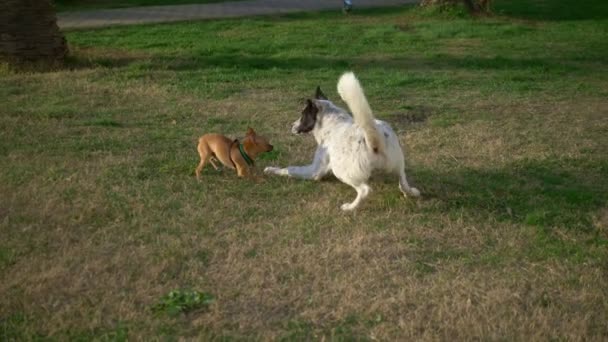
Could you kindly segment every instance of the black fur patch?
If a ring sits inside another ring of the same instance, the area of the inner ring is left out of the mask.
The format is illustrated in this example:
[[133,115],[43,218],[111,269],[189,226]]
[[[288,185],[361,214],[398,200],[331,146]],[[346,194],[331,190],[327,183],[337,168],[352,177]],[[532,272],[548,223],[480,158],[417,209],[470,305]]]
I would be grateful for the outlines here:
[[314,104],[309,98],[307,101],[307,105],[302,112],[302,114],[299,127],[297,127],[297,133],[307,133],[313,130],[315,126],[317,119],[318,108]]
[[328,100],[328,99],[322,91],[319,85],[316,89],[315,95],[315,99]]

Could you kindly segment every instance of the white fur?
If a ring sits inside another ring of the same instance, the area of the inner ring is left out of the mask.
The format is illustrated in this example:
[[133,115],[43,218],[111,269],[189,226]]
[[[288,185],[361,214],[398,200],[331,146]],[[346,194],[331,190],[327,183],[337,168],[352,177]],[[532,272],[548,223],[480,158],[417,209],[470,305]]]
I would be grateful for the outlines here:
[[369,105],[358,80],[352,72],[347,72],[340,77],[337,87],[338,92],[343,100],[348,104],[354,119],[355,124],[362,128],[366,139],[366,143],[371,150],[376,150],[379,154],[384,154],[385,145],[375,125],[373,113]]
[[[312,132],[318,145],[312,164],[304,166],[290,166],[285,168],[269,167],[265,168],[264,173],[271,174],[317,180],[331,172],[341,181],[353,187],[357,191],[357,196],[353,202],[344,204],[340,207],[345,211],[355,209],[366,196],[370,193],[371,189],[367,183],[374,170],[380,170],[399,175],[399,187],[404,195],[420,196],[420,192],[415,188],[409,186],[404,170],[404,156],[397,136],[386,122],[374,119],[373,115],[359,82],[352,72],[343,74],[338,83],[338,91],[353,113],[354,119],[346,111],[327,100],[312,100],[319,110],[316,122]],[[293,125],[292,132],[297,133],[297,129],[300,125],[300,118]],[[378,152],[373,152],[376,147]]]

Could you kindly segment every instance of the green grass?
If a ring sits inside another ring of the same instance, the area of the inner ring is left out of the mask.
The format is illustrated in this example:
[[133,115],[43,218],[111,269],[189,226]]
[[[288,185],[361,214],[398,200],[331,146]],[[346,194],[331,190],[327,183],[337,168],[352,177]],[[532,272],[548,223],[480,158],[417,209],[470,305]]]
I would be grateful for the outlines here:
[[191,312],[191,311],[204,309],[210,305],[214,300],[212,295],[194,290],[174,290],[163,296],[159,302],[152,307],[153,311],[157,312],[174,316]]
[[241,1],[239,0],[55,0],[54,3],[56,10],[60,12],[73,11],[95,10],[102,9],[109,9],[135,7],[148,6],[186,5],[187,4],[202,4],[235,1]]
[[[598,0],[577,8],[575,1],[495,1],[495,17],[468,19],[459,12],[440,13],[408,7],[357,11],[348,16],[333,12],[70,31],[65,32],[72,52],[67,70],[17,73],[0,67],[0,166],[0,339],[117,340],[159,339],[238,340],[362,340],[479,339],[488,340],[605,339],[608,307],[608,120],[608,56],[608,7]],[[311,137],[294,136],[288,131],[317,85],[337,104],[336,81],[345,69],[357,72],[377,116],[390,122],[406,146],[408,178],[424,193],[421,199],[402,199],[395,178],[381,175],[371,182],[373,192],[356,213],[343,214],[338,206],[354,198],[354,191],[334,178],[315,182],[261,176],[259,180],[239,180],[234,173],[206,168],[199,184],[192,174],[197,163],[196,138],[206,132],[220,132],[233,137],[242,137],[249,125],[270,139],[276,150],[255,161],[258,171],[269,165],[295,165],[310,162],[315,145]],[[160,315],[152,309],[173,289],[203,289],[215,299],[202,310],[182,310],[178,315]]]

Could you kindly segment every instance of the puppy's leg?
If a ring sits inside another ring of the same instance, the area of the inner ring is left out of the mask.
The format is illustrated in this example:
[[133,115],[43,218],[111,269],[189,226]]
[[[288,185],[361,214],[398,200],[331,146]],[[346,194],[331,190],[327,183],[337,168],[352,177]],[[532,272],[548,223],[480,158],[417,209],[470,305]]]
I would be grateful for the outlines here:
[[407,198],[408,194],[414,197],[416,197],[420,196],[420,192],[417,188],[413,187],[410,187],[410,186],[407,181],[405,172],[403,168],[401,168],[399,174],[400,180],[399,187],[404,196]]
[[308,179],[319,180],[330,171],[329,164],[329,156],[325,147],[319,147],[315,153],[312,164],[303,166],[290,166],[286,168],[270,167],[266,167],[263,173],[294,177],[304,179]]
[[359,205],[361,201],[367,197],[371,191],[371,189],[367,184],[363,183],[362,183],[358,185],[357,186],[349,184],[349,185],[353,186],[357,193],[357,196],[353,202],[349,203],[344,203],[340,208],[344,211],[349,211],[353,210]]
[[195,171],[196,177],[200,182],[200,174],[205,164],[210,157],[211,154],[209,148],[206,143],[205,141],[199,141],[197,148],[200,157],[200,161]]
[[237,163],[236,166],[237,173],[238,177],[250,177],[250,171],[248,166],[244,166]]

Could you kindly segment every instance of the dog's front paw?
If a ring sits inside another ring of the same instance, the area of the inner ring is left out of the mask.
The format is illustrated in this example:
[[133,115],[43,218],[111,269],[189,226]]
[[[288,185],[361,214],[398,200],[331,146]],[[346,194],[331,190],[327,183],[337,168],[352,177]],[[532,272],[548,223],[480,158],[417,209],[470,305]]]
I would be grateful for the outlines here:
[[420,191],[416,188],[412,187],[411,189],[410,187],[410,195],[412,195],[414,197],[419,197],[420,195]]
[[341,209],[344,211],[351,211],[355,209],[356,207],[356,205],[354,205],[351,203],[343,203],[345,204],[341,205]]
[[286,174],[284,169],[277,167],[266,167],[264,170],[264,174],[284,175]]
[[266,174],[275,174],[277,170],[279,170],[280,169],[276,167],[272,167],[268,166],[270,167],[265,167],[263,171]]

